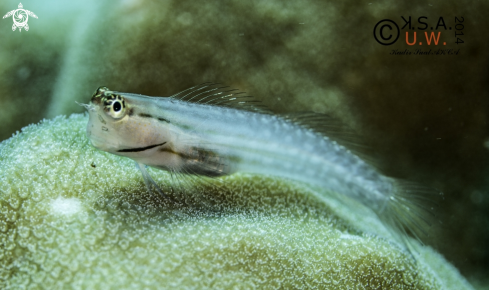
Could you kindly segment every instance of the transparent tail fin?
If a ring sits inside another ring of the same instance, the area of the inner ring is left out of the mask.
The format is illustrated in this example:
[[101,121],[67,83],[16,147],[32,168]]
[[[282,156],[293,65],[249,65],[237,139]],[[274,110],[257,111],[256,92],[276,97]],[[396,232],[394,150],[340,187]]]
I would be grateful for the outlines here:
[[406,247],[411,254],[416,253],[412,244],[408,236],[411,235],[421,243],[429,237],[436,217],[434,211],[437,206],[435,201],[442,193],[434,189],[420,185],[416,183],[396,179],[392,179],[395,186],[394,192],[386,202],[385,206],[378,214],[381,220],[391,228],[396,236]]

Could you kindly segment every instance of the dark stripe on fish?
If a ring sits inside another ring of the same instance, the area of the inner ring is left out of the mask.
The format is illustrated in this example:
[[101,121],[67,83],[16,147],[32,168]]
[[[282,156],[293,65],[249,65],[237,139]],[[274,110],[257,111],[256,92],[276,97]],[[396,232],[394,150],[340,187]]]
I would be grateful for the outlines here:
[[160,117],[156,118],[160,121],[170,123],[170,121],[166,119]]
[[139,116],[145,118],[153,118],[158,120],[164,122],[170,123],[170,121],[164,118],[160,117],[155,117],[149,114],[144,113],[140,113]]
[[160,144],[151,145],[146,147],[133,148],[125,149],[118,150],[117,152],[139,152],[151,149],[156,147],[161,146],[167,143],[168,142],[164,142]]
[[[174,154],[182,158],[183,164],[179,171],[194,175],[201,175],[211,177],[215,177],[225,175],[230,173],[229,171],[225,171],[228,166],[227,163],[228,162],[226,158],[218,156],[218,154],[210,150],[200,148],[192,147],[185,153],[173,151],[172,149],[167,147],[158,149],[159,152],[164,152]],[[156,166],[156,167],[162,169],[167,170],[169,169],[163,166],[160,167]]]

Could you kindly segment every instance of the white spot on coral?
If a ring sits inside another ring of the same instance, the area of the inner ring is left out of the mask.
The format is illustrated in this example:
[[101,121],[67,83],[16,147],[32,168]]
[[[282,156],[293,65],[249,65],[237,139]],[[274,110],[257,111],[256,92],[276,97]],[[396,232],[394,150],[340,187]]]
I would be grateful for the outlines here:
[[66,198],[60,197],[52,201],[51,206],[52,211],[56,214],[67,215],[67,216],[75,214],[81,211],[82,209],[81,201],[79,199],[75,198]]

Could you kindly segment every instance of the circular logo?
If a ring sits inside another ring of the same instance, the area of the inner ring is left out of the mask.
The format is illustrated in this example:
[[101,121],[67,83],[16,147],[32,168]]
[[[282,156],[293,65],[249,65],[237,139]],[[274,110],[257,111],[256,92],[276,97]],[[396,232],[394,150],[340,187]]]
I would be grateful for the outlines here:
[[23,26],[27,23],[28,19],[28,16],[26,12],[22,9],[19,9],[14,13],[13,18],[14,23],[18,26]]
[[[388,19],[385,19],[380,21],[375,25],[373,33],[374,35],[375,40],[379,43],[383,45],[390,45],[394,43],[398,40],[400,34],[400,30],[397,24],[393,21]],[[396,31],[393,31],[395,26]]]

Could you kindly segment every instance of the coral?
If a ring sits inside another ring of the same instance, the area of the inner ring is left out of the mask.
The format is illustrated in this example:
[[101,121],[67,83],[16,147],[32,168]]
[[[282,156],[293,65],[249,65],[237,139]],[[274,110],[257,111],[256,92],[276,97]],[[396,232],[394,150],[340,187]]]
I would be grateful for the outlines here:
[[[147,192],[140,175],[131,160],[95,150],[85,137],[86,115],[73,115],[68,118],[62,116],[26,127],[18,134],[0,144],[0,288],[59,289],[69,287],[75,289],[153,289],[157,288],[228,289],[235,287],[242,289],[262,288],[273,289],[472,289],[452,266],[430,248],[418,246],[417,263],[393,241],[372,213],[352,210],[333,198],[320,198],[315,193],[320,190],[265,177],[237,174],[215,180],[219,187],[204,184],[192,192],[172,194],[175,202]],[[152,175],[165,188],[178,187],[166,171],[151,170]]]

